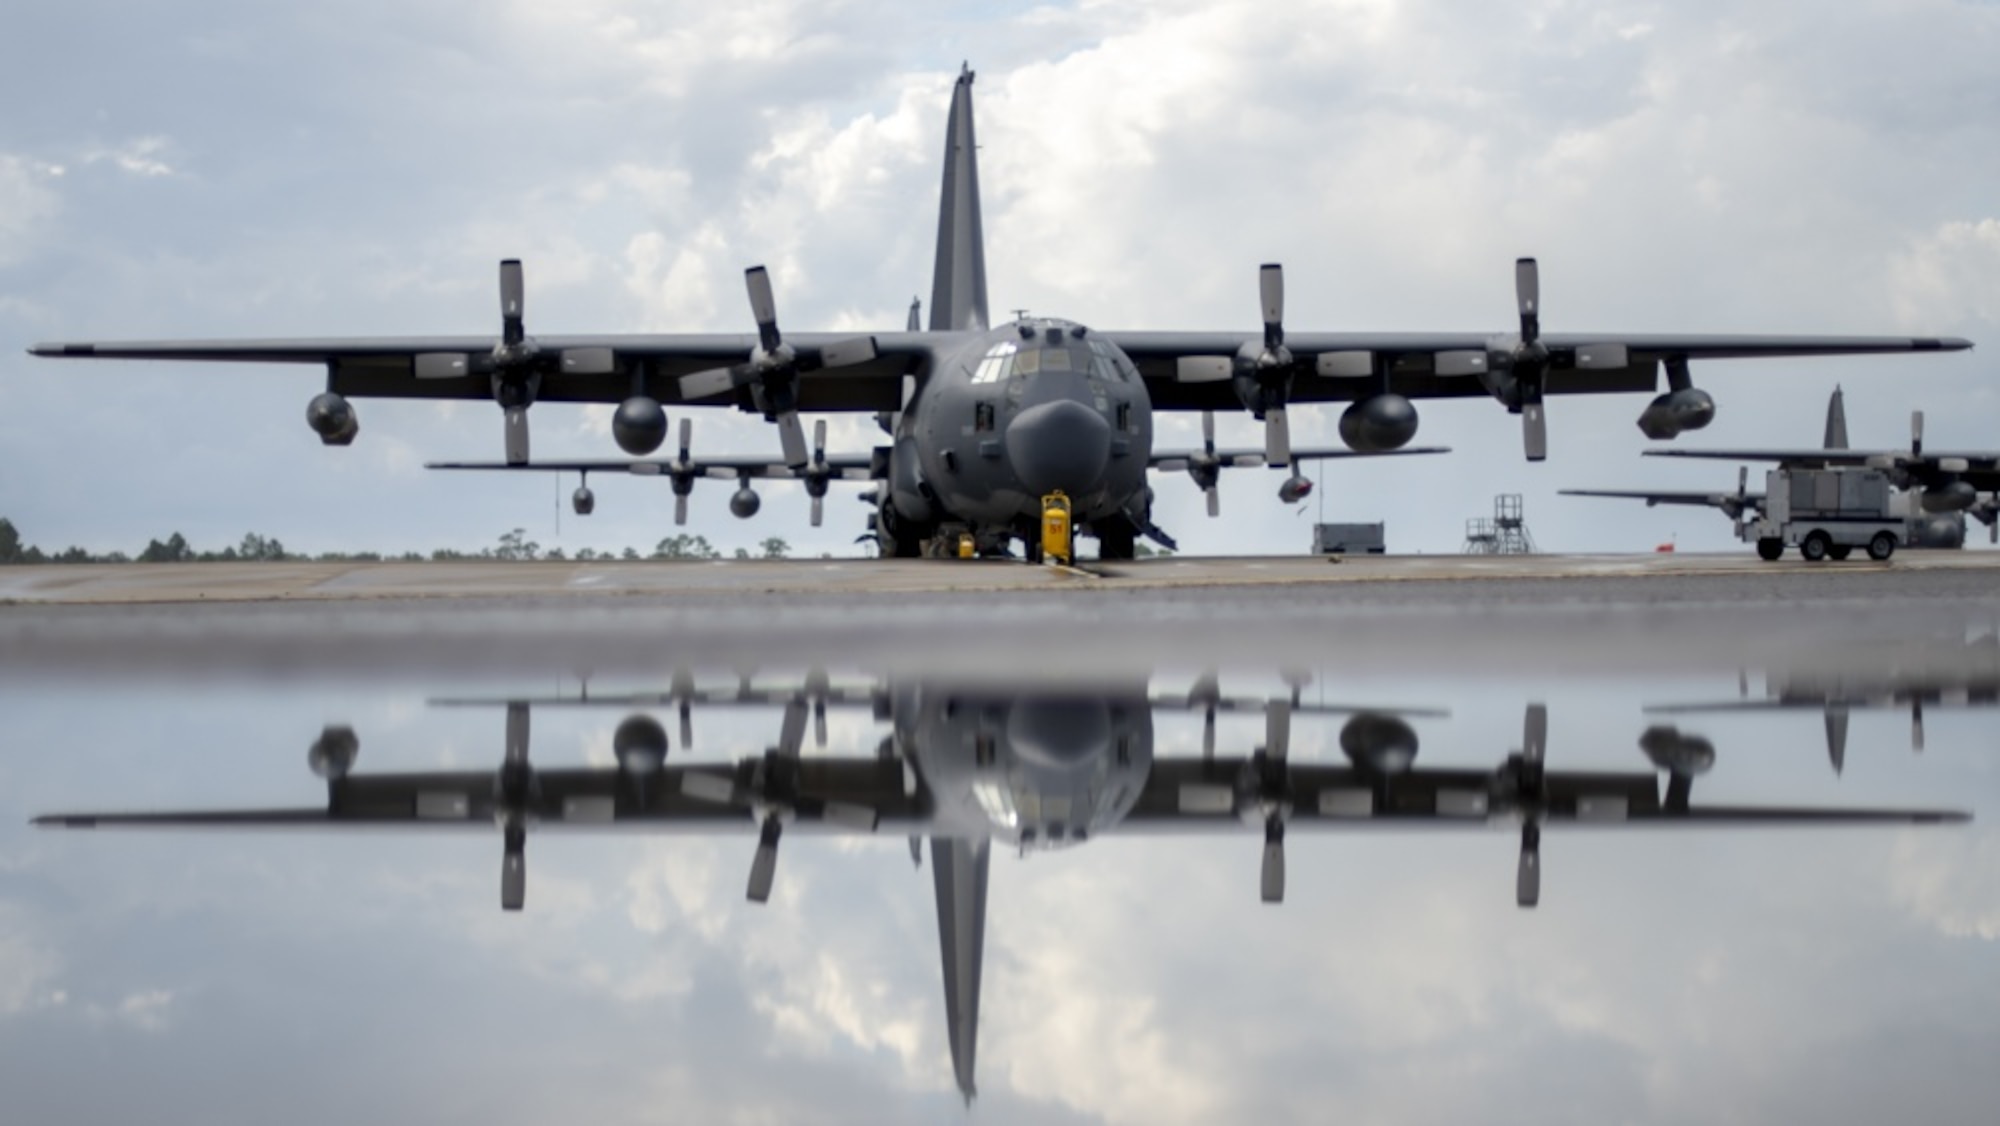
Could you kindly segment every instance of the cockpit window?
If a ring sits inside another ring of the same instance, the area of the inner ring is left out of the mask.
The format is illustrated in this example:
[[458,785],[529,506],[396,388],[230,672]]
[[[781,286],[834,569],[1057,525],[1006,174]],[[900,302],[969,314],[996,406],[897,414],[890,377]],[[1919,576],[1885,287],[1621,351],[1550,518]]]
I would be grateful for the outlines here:
[[1040,361],[1042,370],[1049,371],[1068,371],[1072,369],[1070,352],[1064,348],[1046,348],[1041,350]]
[[1016,344],[1011,341],[1003,341],[993,346],[975,370],[972,381],[977,384],[997,382],[1005,377],[1009,368],[1009,362],[1017,350]]
[[1123,382],[1125,378],[1124,370],[1117,363],[1112,346],[1103,341],[1093,339],[1089,342],[1092,353],[1091,362],[1091,371],[1100,378],[1114,382]]

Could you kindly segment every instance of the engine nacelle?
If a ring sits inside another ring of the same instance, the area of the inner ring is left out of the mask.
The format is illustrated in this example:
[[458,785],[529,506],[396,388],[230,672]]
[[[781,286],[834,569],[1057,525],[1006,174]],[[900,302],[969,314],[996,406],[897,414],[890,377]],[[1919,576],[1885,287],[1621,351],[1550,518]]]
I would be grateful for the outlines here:
[[1657,725],[1647,728],[1639,740],[1639,747],[1655,767],[1678,777],[1690,777],[1707,772],[1715,762],[1716,752],[1711,740],[1696,734],[1684,733],[1672,725]]
[[614,413],[612,420],[612,432],[617,445],[628,454],[642,456],[656,452],[664,442],[668,433],[668,419],[660,403],[648,396],[633,396],[621,402]]
[[636,776],[650,775],[660,770],[664,764],[668,749],[668,736],[662,725],[651,716],[642,713],[633,715],[624,720],[613,733],[613,750],[621,770]]
[[760,495],[747,485],[743,485],[730,497],[729,506],[731,513],[739,519],[748,519],[756,515],[762,505]]
[[345,446],[351,444],[358,432],[358,419],[351,405],[343,396],[329,391],[317,395],[308,403],[306,419],[311,429],[320,436],[323,444],[331,446]]
[[1956,514],[1938,514],[1928,516],[1915,521],[1914,540],[1909,546],[1927,548],[1952,549],[1963,548],[1965,541],[1966,526],[1964,519]]
[[331,781],[346,777],[358,756],[358,738],[352,727],[341,725],[327,725],[309,749],[308,760],[309,767],[316,776]]
[[595,500],[594,493],[586,486],[579,486],[572,495],[573,511],[580,516],[590,515],[594,510]]
[[1278,495],[1282,502],[1288,504],[1296,504],[1310,494],[1313,488],[1313,482],[1308,478],[1296,475],[1287,479],[1280,487]]
[[1419,419],[1416,408],[1406,397],[1395,394],[1380,394],[1354,402],[1342,414],[1339,421],[1339,435],[1348,448],[1361,452],[1378,452],[1398,449],[1408,444],[1417,432]]
[[1637,425],[1647,438],[1657,440],[1671,439],[1686,431],[1703,429],[1713,421],[1716,407],[1711,396],[1698,388],[1689,387],[1684,389],[1665,393],[1655,398],[1637,420]]
[[1927,513],[1945,513],[1960,512],[1970,508],[1978,501],[1977,491],[1969,484],[1961,480],[1956,480],[1927,488],[1921,493],[1921,508]]
[[1379,775],[1392,775],[1408,770],[1418,753],[1418,737],[1408,723],[1396,716],[1364,712],[1351,718],[1343,725],[1339,739],[1342,751],[1357,767]]

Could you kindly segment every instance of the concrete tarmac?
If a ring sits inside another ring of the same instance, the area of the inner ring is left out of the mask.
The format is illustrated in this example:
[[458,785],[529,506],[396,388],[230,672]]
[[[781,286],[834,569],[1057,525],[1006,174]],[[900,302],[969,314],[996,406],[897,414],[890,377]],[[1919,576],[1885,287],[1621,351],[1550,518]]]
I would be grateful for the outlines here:
[[744,597],[773,594],[893,595],[1047,591],[1349,586],[1390,583],[1451,583],[1488,580],[1669,579],[1673,588],[1720,578],[1816,584],[1873,576],[1909,589],[1970,584],[2000,591],[2000,551],[1907,552],[1882,565],[1862,560],[1814,564],[1794,560],[1766,563],[1746,554],[1467,556],[1353,556],[1338,560],[1307,556],[1164,558],[1064,568],[1003,561],[838,559],[607,562],[229,563],[17,566],[0,568],[0,603],[103,605],[116,604],[439,598],[542,598],[552,596]]

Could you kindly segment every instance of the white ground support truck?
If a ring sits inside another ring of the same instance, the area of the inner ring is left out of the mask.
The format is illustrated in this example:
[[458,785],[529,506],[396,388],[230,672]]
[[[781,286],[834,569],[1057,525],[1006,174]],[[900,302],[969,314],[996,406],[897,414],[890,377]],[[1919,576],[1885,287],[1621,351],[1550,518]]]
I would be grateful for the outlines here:
[[1779,559],[1787,547],[1796,547],[1806,561],[1845,560],[1857,546],[1865,549],[1870,559],[1886,562],[1910,537],[1910,520],[1893,502],[1894,491],[1887,472],[1866,468],[1778,469],[1768,472],[1766,499],[1760,519],[1742,525],[1742,539],[1755,542],[1759,557],[1770,562]]

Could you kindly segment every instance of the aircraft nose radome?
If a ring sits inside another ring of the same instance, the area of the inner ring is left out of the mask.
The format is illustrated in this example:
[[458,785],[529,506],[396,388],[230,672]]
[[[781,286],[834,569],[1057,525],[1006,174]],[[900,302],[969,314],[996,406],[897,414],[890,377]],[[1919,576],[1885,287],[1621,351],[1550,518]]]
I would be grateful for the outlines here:
[[1110,426],[1099,413],[1072,399],[1039,404],[1019,412],[1005,430],[1005,446],[1015,472],[1030,491],[1043,496],[1058,489],[1074,496],[1087,492],[1102,479],[1110,457]]

